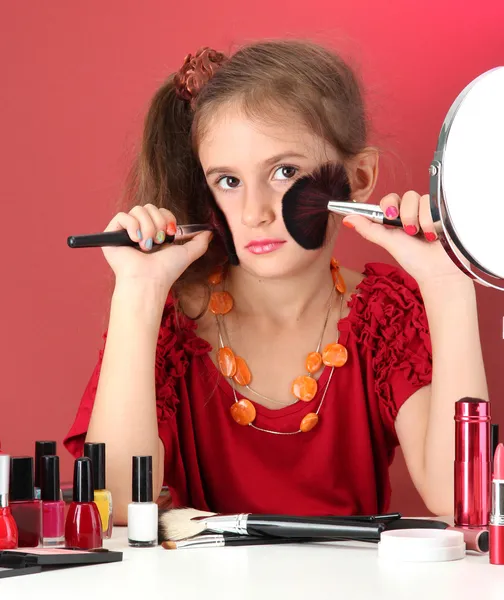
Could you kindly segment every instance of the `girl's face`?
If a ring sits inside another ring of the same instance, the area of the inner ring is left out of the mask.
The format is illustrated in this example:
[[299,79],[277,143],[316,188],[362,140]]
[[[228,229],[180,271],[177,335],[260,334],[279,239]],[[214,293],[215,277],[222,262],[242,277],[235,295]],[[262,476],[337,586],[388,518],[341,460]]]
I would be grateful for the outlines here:
[[309,251],[302,249],[288,234],[282,218],[282,197],[297,178],[310,172],[323,162],[338,160],[338,153],[329,144],[309,131],[299,121],[294,121],[288,126],[250,120],[239,111],[231,111],[227,108],[219,111],[214,115],[199,145],[199,158],[209,186],[230,227],[241,266],[258,277],[275,278],[296,274],[310,267],[316,259],[323,255],[328,261],[332,248],[332,244],[319,250]]

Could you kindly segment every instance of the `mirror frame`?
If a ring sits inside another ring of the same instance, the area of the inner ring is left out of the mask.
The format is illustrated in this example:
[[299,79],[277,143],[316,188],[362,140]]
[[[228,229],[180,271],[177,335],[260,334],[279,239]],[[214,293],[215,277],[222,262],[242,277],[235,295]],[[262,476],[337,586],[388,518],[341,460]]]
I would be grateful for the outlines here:
[[467,275],[472,279],[485,286],[504,291],[504,278],[493,274],[475,259],[464,246],[453,225],[444,191],[443,180],[443,162],[447,143],[452,125],[461,105],[470,91],[481,79],[498,70],[504,69],[504,67],[496,67],[479,76],[466,86],[453,103],[444,120],[438,139],[437,147],[429,169],[430,181],[430,207],[436,231],[443,246],[453,262]]

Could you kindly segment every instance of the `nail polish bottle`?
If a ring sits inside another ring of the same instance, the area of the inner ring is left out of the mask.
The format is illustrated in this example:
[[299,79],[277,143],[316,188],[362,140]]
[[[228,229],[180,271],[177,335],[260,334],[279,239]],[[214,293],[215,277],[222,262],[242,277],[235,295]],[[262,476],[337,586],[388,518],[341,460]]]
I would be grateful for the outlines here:
[[0,457],[0,550],[7,549],[15,549],[18,545],[18,531],[17,526],[9,505],[9,490],[10,468],[10,456],[3,453]]
[[151,547],[157,545],[158,541],[158,505],[153,501],[152,478],[152,456],[134,456],[132,462],[132,502],[128,506],[128,542],[130,546],[139,547]]
[[65,537],[64,533],[65,525],[65,504],[60,498],[60,477],[59,456],[54,456],[46,455],[41,457],[40,462],[40,477],[43,520],[42,533],[42,543],[44,547],[64,546]]
[[33,457],[11,457],[10,484],[10,490],[9,499],[12,513],[16,522],[18,529],[18,543],[20,548],[25,547],[36,547],[41,543],[42,529],[42,509],[40,500],[35,500],[34,495]]
[[92,465],[94,488],[94,501],[98,508],[102,524],[102,530],[104,539],[109,539],[112,534],[113,521],[112,516],[112,496],[109,490],[106,489],[106,466],[105,443],[85,443],[84,448],[84,455],[92,460]]
[[36,441],[35,444],[35,499],[41,499],[41,465],[40,467],[41,458],[46,455],[57,455],[57,446],[56,441]]
[[91,462],[88,457],[77,458],[74,464],[73,499],[68,511],[65,526],[65,547],[70,548],[87,550],[102,547],[102,527],[99,512],[94,500],[94,491]]

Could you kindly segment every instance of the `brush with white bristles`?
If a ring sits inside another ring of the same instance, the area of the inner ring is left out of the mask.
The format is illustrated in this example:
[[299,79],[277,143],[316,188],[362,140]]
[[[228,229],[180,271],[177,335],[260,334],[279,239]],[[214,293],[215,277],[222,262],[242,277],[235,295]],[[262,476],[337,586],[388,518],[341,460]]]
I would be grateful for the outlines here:
[[279,515],[260,515],[246,514],[224,515],[187,508],[160,511],[159,518],[159,541],[178,541],[196,536],[205,532],[224,533],[231,533],[243,535],[289,538],[330,539],[372,541],[378,541],[381,533],[385,528],[385,522],[399,518],[395,515],[382,515],[380,520],[376,517],[322,517]]
[[160,543],[164,541],[177,541],[193,537],[201,533],[205,530],[204,521],[191,521],[193,517],[215,516],[217,513],[202,511],[191,508],[177,508],[164,511],[160,510],[158,520],[158,539]]

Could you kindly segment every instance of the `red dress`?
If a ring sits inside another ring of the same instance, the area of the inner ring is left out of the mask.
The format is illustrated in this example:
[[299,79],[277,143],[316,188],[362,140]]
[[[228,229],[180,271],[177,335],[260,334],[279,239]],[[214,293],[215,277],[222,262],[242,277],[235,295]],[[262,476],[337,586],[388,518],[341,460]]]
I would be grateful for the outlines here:
[[[386,511],[390,500],[389,468],[398,444],[394,423],[399,408],[417,390],[431,382],[432,358],[428,324],[419,289],[414,279],[398,268],[378,263],[366,265],[363,279],[349,303],[350,314],[339,322],[340,341],[348,350],[348,361],[343,367],[335,369],[317,425],[311,432],[288,436],[273,435],[238,425],[232,419],[228,410],[235,400],[229,382],[218,372],[209,355],[211,346],[196,335],[197,324],[179,315],[177,324],[172,300],[168,298],[159,335],[156,364],[157,408],[159,435],[165,447],[164,481],[169,487],[175,505],[226,513],[246,512],[318,515],[329,514],[369,514]],[[304,414],[316,410],[330,372],[327,367],[319,379],[319,392],[313,400],[274,410],[257,405],[256,426],[279,431],[296,431]],[[74,423],[64,443],[74,456],[81,455],[96,392],[102,353],[100,359],[85,391]]]

